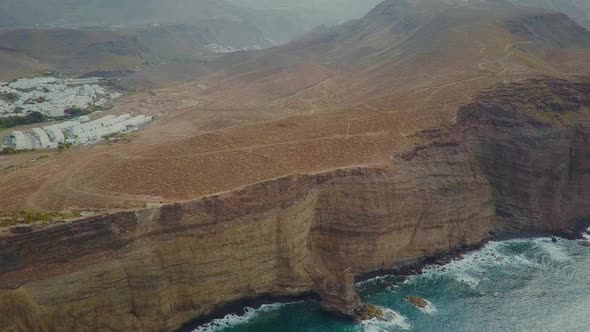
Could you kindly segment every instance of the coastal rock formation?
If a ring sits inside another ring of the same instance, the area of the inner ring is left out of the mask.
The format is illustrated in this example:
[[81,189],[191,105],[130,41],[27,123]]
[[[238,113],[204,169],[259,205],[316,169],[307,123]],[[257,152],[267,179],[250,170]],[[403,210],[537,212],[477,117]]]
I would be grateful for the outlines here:
[[556,80],[539,79],[508,85],[483,92],[475,102],[463,108],[458,117],[458,122],[466,143],[480,162],[481,169],[494,189],[499,232],[529,232],[542,231],[560,233],[569,232],[573,223],[587,222],[590,215],[590,137],[590,84]]
[[349,317],[363,312],[363,305],[354,288],[354,276],[392,270],[465,247],[477,245],[490,238],[492,232],[541,231],[566,232],[589,216],[590,172],[590,129],[587,125],[590,85],[556,80],[537,80],[489,90],[461,110],[455,128],[427,130],[414,134],[425,144],[410,151],[393,153],[389,164],[340,169],[314,174],[299,174],[278,178],[197,200],[136,211],[129,211],[40,227],[24,232],[0,232],[0,325],[3,331],[55,330],[60,331],[148,331],[171,330],[196,317],[204,317],[223,310],[226,305],[264,296],[298,296],[311,293],[319,296],[324,309]]
[[422,309],[426,308],[429,304],[425,299],[415,296],[409,296],[405,297],[405,299],[407,302],[411,304],[417,308],[421,308]]
[[275,296],[299,295],[311,291],[320,295],[324,309],[350,316],[362,306],[353,284],[355,274],[394,268],[400,264],[451,250],[459,246],[476,244],[486,237],[492,221],[493,211],[490,191],[486,181],[460,147],[452,144],[437,152],[419,153],[412,158],[388,167],[342,169],[319,174],[290,176],[252,185],[239,190],[191,202],[169,205],[158,208],[91,218],[72,223],[58,224],[23,234],[6,234],[1,237],[0,258],[0,308],[19,308],[17,312],[0,316],[0,325],[9,330],[25,331],[27,326],[41,326],[56,330],[171,330],[196,317],[209,314],[226,303],[271,294]]

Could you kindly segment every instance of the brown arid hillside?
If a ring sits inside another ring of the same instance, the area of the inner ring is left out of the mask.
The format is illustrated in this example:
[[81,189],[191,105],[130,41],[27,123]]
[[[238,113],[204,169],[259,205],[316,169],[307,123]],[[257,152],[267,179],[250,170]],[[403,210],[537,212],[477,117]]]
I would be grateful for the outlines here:
[[50,154],[48,158],[32,162],[36,154],[5,158],[0,163],[1,212],[9,214],[24,210],[59,211],[80,210],[105,211],[194,198],[289,174],[315,172],[329,169],[386,163],[395,151],[404,151],[419,143],[414,134],[423,130],[452,126],[455,122],[458,109],[487,87],[543,76],[575,81],[587,78],[590,59],[590,33],[563,14],[514,6],[502,1],[480,1],[467,5],[462,1],[435,2],[437,6],[425,6],[430,1],[385,1],[364,18],[327,31],[317,31],[300,40],[267,50],[235,53],[209,63],[195,82],[128,96],[114,110],[158,115],[158,120],[126,144],[103,145]]
[[[100,70],[108,71],[127,70],[134,69],[145,61],[141,55],[145,48],[141,46],[138,40],[114,31],[63,29],[46,30],[30,29],[0,31],[0,48],[7,58],[13,60],[0,62],[1,73],[0,78],[4,80],[16,79],[24,76],[37,74],[43,70],[52,70],[79,75]],[[19,70],[13,67],[12,62],[22,63]]]
[[[242,306],[249,299],[271,301],[314,296],[327,311],[359,320],[369,316],[354,286],[355,277],[395,271],[415,272],[429,259],[445,258],[499,236],[540,232],[571,236],[590,219],[590,71],[590,32],[561,13],[515,6],[503,0],[386,0],[362,19],[331,29],[321,29],[295,42],[265,50],[234,53],[198,66],[175,67],[179,75],[196,74],[190,82],[127,95],[109,113],[144,113],[158,117],[145,129],[123,141],[61,151],[31,152],[0,158],[0,325],[11,331],[47,330],[52,331],[157,331],[177,329],[191,320],[223,316],[232,305]],[[135,79],[148,82],[159,74],[156,69]]]
[[563,12],[587,28],[590,28],[590,2],[583,0],[510,0],[517,4],[548,9]]

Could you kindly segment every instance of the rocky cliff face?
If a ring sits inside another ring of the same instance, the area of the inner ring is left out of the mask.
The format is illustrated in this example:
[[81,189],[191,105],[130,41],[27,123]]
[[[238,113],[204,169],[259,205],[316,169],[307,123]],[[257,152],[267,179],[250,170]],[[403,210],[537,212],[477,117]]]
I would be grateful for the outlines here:
[[525,83],[509,85],[482,93],[476,102],[465,107],[460,114],[458,121],[465,143],[479,161],[481,170],[492,185],[496,202],[497,228],[499,232],[522,232],[541,231],[562,233],[569,232],[575,223],[587,221],[590,216],[590,115],[590,84],[575,83],[558,80],[532,80]]
[[[589,207],[584,205],[590,193],[590,154],[585,120],[589,85],[557,81],[545,82],[539,81],[487,92],[462,110],[456,127],[449,130],[428,130],[417,135],[429,144],[393,157],[390,165],[335,170],[319,174],[295,175],[272,180],[203,199],[138,211],[124,212],[40,228],[24,234],[0,233],[0,326],[7,331],[148,331],[171,330],[196,317],[207,315],[231,302],[263,296],[296,296],[309,293],[317,294],[326,310],[353,317],[363,309],[353,283],[355,275],[394,269],[417,260],[479,243],[489,238],[491,231],[567,231],[577,221],[590,215]],[[527,101],[525,90],[537,91]]]
[[404,262],[450,250],[458,246],[477,243],[487,236],[493,213],[491,193],[482,175],[475,170],[474,160],[465,161],[464,151],[452,144],[442,153],[418,156],[395,167],[346,169],[321,174],[286,177],[251,186],[237,191],[196,201],[137,212],[125,212],[37,230],[27,234],[2,236],[1,257],[0,325],[9,330],[23,331],[34,325],[49,330],[170,330],[197,316],[208,314],[223,304],[245,298],[267,295],[297,295],[311,291],[320,295],[325,309],[351,316],[362,305],[353,287],[354,274],[392,268]]

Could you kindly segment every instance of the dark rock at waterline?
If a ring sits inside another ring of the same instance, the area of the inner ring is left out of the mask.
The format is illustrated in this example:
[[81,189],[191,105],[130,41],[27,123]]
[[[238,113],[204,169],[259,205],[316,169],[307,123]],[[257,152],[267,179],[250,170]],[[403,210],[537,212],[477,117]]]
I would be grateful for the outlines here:
[[364,304],[364,305],[355,311],[354,317],[355,321],[360,322],[367,320],[369,320],[375,318],[379,320],[384,320],[384,315],[383,311],[380,307],[370,304]]
[[423,309],[427,307],[428,306],[428,302],[424,299],[417,296],[406,296],[405,299],[407,302],[418,308]]
[[404,276],[415,275],[422,274],[422,266],[416,265],[410,265],[400,268],[398,274]]
[[552,236],[551,241],[554,243],[558,242],[557,238],[553,237]]
[[455,254],[449,254],[438,257],[435,261],[435,264],[442,266],[447,265],[453,261],[457,255]]

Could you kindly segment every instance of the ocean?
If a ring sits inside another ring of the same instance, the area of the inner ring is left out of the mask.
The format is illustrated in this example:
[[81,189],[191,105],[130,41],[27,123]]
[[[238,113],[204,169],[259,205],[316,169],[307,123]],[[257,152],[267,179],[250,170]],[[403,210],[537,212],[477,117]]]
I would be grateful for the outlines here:
[[[590,331],[590,248],[580,245],[580,241],[559,239],[554,243],[551,238],[533,238],[491,242],[478,251],[469,253],[447,265],[426,267],[423,274],[404,278],[393,276],[380,277],[358,283],[357,287],[364,301],[382,307],[388,317],[385,321],[371,320],[358,324],[337,319],[322,312],[318,304],[313,302],[266,305],[256,309],[246,308],[243,315],[230,315],[195,328],[193,332],[265,332],[384,331],[451,331],[455,332],[494,331],[547,331],[553,332]],[[405,296],[418,296],[427,300],[429,304],[425,309],[418,309],[405,301]]]

